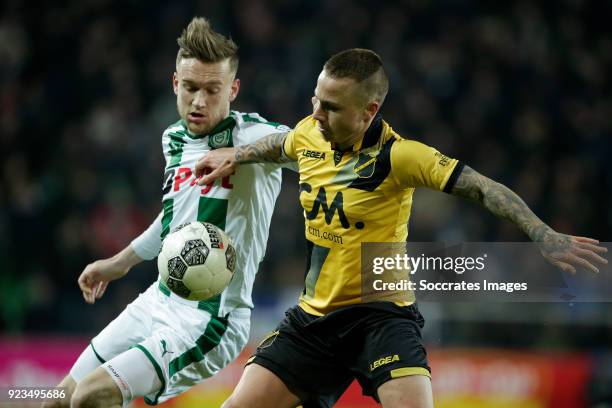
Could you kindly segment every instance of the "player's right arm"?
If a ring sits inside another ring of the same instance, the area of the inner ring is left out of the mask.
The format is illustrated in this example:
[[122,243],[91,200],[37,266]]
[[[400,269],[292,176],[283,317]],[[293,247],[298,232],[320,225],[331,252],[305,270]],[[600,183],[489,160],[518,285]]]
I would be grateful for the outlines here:
[[109,282],[120,278],[126,275],[133,266],[144,260],[137,255],[131,245],[128,246],[112,257],[98,260],[87,265],[77,280],[84,298],[87,303],[92,304],[103,295]]
[[203,185],[207,184],[218,178],[228,176],[235,172],[237,166],[241,164],[268,162],[269,163],[285,163],[296,161],[297,157],[291,146],[291,132],[283,132],[281,133],[273,133],[262,138],[253,143],[232,148],[225,148],[213,150],[197,162],[195,169],[195,174],[199,179],[198,184]]
[[109,282],[121,278],[126,275],[133,266],[145,260],[149,260],[155,258],[159,252],[161,245],[161,218],[163,214],[160,212],[158,216],[148,228],[125,248],[110,258],[101,259],[87,265],[78,279],[78,283],[84,298],[87,303],[92,304],[103,295]]
[[[91,304],[102,297],[110,281],[119,279],[126,275],[133,266],[145,260],[150,260],[156,257],[160,250],[162,242],[161,238],[163,210],[147,229],[122,250],[110,258],[96,260],[85,267],[78,279],[79,286],[87,303]],[[176,125],[171,125],[164,133],[162,137],[162,148],[167,167],[171,159],[170,150],[171,152],[170,133],[175,129]]]

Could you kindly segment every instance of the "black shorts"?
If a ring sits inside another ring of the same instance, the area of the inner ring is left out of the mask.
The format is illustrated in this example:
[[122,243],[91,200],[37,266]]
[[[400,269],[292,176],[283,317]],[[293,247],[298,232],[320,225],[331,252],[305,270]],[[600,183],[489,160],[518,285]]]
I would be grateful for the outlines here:
[[380,385],[393,378],[416,374],[429,375],[430,371],[420,333],[425,321],[415,305],[400,307],[388,301],[347,306],[321,317],[308,314],[298,306],[288,309],[285,318],[274,331],[261,341],[249,363],[255,363],[272,371],[286,384],[289,389],[301,398],[304,407],[332,407],[355,378],[359,381],[365,395],[371,396],[378,401],[377,390]]

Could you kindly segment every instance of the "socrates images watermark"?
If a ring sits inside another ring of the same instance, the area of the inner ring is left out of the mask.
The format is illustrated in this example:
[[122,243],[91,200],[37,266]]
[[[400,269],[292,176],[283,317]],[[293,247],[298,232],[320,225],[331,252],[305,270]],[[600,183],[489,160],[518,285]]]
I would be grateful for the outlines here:
[[[421,271],[449,271],[461,276],[467,271],[481,271],[485,269],[486,254],[476,257],[427,256],[423,254],[414,258],[406,254],[395,254],[395,256],[387,257],[377,257],[373,259],[372,274],[381,275],[386,271],[405,271],[410,275],[414,275]],[[423,279],[413,281],[409,279],[402,279],[388,282],[383,279],[375,279],[372,284],[373,290],[378,291],[396,290],[447,291],[459,290],[464,291],[504,291],[510,293],[519,290],[527,290],[527,282],[492,282],[485,279],[481,282],[472,282],[464,280],[456,282],[433,282]]]
[[416,300],[435,301],[460,301],[521,302],[528,301],[539,302],[575,300],[580,301],[612,301],[612,285],[609,274],[600,273],[596,276],[587,272],[573,276],[565,274],[546,262],[539,252],[538,246],[532,243],[465,243],[448,246],[442,243],[366,243],[362,244],[361,264],[362,296],[365,302],[376,301],[412,302]]

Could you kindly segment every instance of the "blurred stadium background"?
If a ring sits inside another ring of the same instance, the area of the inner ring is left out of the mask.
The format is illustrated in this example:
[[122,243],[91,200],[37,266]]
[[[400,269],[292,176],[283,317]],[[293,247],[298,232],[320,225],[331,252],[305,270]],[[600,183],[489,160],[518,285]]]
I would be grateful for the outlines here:
[[[611,169],[612,65],[611,2],[581,0],[486,2],[464,0],[354,1],[242,0],[175,1],[97,0],[44,2],[5,0],[0,7],[0,147],[3,158],[0,169],[0,385],[53,385],[66,373],[83,346],[157,276],[154,262],[138,266],[124,280],[111,285],[104,298],[92,307],[84,304],[75,280],[87,262],[114,254],[145,228],[159,211],[162,172],[161,131],[177,117],[170,81],[177,49],[175,40],[194,14],[209,17],[216,29],[229,34],[240,44],[242,88],[234,109],[261,113],[264,117],[291,125],[310,112],[310,97],[323,62],[335,51],[356,46],[372,48],[381,54],[391,78],[391,91],[381,112],[398,132],[433,145],[515,190],[542,218],[561,231],[609,240],[612,223]],[[612,307],[608,304],[421,304],[427,323],[424,335],[430,351],[438,407],[612,407]],[[296,176],[288,173],[276,208],[267,253],[256,283],[252,345],[274,326],[301,290],[304,262],[301,212],[298,206]],[[499,221],[478,208],[442,194],[417,192],[411,223],[411,241],[521,241],[526,239],[511,224]],[[239,361],[209,382],[167,405],[175,407],[217,407],[241,375]],[[353,388],[338,407],[374,407]]]

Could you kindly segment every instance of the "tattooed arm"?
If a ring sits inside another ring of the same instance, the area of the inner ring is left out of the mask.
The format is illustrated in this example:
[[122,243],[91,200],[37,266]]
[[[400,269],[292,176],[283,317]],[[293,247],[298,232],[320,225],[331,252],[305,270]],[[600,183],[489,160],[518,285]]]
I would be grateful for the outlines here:
[[230,175],[233,173],[238,165],[242,164],[263,162],[280,163],[295,161],[284,154],[283,146],[288,133],[284,132],[271,134],[262,138],[251,144],[230,148],[217,149],[210,152],[197,162],[195,170],[196,175],[199,179],[198,184],[203,185],[207,184],[218,178]]
[[559,233],[555,231],[536,216],[519,196],[507,187],[480,174],[469,167],[465,166],[451,190],[451,194],[459,196],[482,205],[495,215],[511,221],[527,234],[532,241],[539,243],[542,254],[550,263],[567,272],[575,273],[575,267],[581,267],[598,273],[598,268],[590,262],[607,264],[607,260],[598,255],[607,252],[606,248],[597,245],[599,241],[589,238],[572,236]]
[[271,134],[258,140],[252,144],[236,147],[234,156],[236,163],[243,164],[248,163],[265,162],[282,163],[292,161],[296,161],[287,157],[284,153],[283,146],[288,133],[284,132],[285,133],[279,133]]

